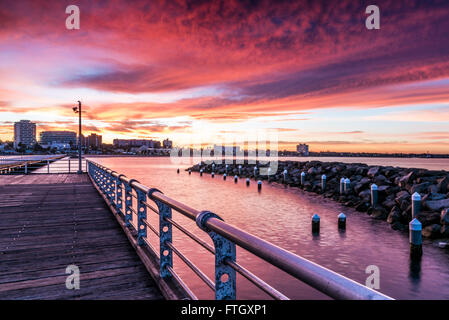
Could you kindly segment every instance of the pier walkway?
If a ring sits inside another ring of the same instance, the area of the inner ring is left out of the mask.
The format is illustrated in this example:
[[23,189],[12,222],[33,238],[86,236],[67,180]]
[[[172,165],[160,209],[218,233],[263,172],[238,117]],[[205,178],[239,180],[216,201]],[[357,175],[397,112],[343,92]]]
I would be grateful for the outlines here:
[[[0,299],[164,299],[155,281],[150,275],[116,219],[91,182],[87,174],[52,174],[48,175],[0,175]],[[80,268],[80,290],[70,290],[66,288],[66,267],[73,264]]]

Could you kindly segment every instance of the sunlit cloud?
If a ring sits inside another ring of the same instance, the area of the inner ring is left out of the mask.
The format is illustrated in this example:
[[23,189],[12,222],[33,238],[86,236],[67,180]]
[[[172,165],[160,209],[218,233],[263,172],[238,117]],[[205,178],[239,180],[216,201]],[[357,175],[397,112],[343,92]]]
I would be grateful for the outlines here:
[[[212,2],[120,0],[96,2],[84,0],[78,1],[82,18],[80,31],[67,31],[64,25],[66,2],[2,0],[0,13],[0,139],[12,139],[12,123],[23,118],[38,122],[38,131],[56,129],[76,130],[76,116],[71,109],[78,99],[84,103],[85,132],[103,133],[105,142],[112,142],[113,137],[170,138],[177,144],[190,143],[206,129],[211,142],[226,131],[236,137],[259,130],[277,130],[282,146],[292,150],[298,142],[308,142],[313,150],[368,150],[449,153],[445,131],[449,118],[449,34],[449,4],[445,1],[418,2],[401,0],[381,1],[382,25],[379,31],[367,31],[364,25],[366,3],[347,0],[331,5],[318,1],[275,2],[271,1],[246,2],[240,1]],[[409,129],[413,122],[419,122],[419,128]]]

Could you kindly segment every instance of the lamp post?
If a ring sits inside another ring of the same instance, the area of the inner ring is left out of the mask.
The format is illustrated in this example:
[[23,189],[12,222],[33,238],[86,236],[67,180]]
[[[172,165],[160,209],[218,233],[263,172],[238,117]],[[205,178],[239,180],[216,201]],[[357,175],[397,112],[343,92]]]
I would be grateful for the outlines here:
[[73,111],[79,115],[79,128],[78,147],[78,158],[79,164],[77,173],[80,174],[82,173],[82,164],[81,160],[82,156],[82,152],[81,141],[82,143],[81,136],[82,132],[81,117],[82,112],[81,107],[81,103],[82,102],[78,101],[78,107],[73,107]]

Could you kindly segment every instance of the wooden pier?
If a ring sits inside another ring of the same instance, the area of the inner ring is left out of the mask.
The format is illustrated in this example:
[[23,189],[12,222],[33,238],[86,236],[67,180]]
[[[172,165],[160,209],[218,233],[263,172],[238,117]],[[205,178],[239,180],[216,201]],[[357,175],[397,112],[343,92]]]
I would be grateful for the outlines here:
[[[0,175],[0,299],[149,299],[153,300],[164,299],[162,293],[128,239],[121,226],[91,182],[87,174],[51,174],[47,175]],[[66,289],[66,268],[70,265],[77,265],[80,271],[80,290]]]

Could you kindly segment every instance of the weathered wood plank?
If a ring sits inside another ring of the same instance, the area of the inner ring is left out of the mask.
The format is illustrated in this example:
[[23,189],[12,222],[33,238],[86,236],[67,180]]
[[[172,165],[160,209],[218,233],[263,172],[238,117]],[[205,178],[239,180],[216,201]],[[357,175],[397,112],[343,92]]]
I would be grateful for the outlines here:
[[[0,176],[0,192],[2,196],[0,200],[0,299],[163,299],[162,294],[112,214],[85,174],[51,174],[49,175],[30,175]],[[81,277],[80,290],[68,290],[65,286],[66,277],[65,268],[73,263],[80,268]]]

